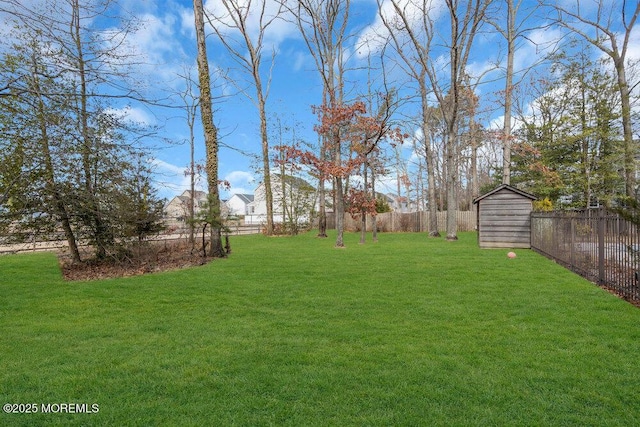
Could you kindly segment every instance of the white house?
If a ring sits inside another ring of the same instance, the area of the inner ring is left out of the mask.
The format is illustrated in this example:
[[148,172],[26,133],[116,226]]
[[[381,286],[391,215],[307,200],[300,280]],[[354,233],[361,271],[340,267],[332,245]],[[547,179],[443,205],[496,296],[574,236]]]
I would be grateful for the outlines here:
[[[318,210],[318,197],[317,190],[307,182],[301,178],[286,176],[284,182],[284,187],[279,175],[271,175],[271,184],[273,200],[273,217],[275,223],[295,222],[297,224],[311,221],[312,214]],[[266,201],[266,193],[263,181],[257,187],[254,194],[253,201],[247,208],[253,212],[245,216],[245,224],[261,224],[266,223],[267,206]]]
[[253,214],[253,207],[254,195],[246,194],[234,194],[225,202],[228,208],[230,215],[246,215]]
[[390,194],[384,194],[383,197],[387,202],[393,211],[403,213],[411,212],[415,212],[419,210],[419,207],[415,201],[410,199],[405,196],[397,196],[399,195],[388,193]]

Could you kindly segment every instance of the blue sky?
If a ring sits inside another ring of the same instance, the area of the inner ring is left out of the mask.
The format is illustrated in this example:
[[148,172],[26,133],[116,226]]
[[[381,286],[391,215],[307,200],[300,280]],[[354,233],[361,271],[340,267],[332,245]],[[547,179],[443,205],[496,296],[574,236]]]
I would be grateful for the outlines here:
[[[296,135],[312,142],[317,138],[313,130],[316,120],[310,106],[320,104],[322,87],[313,61],[294,24],[282,21],[267,33],[267,42],[277,51],[268,102],[268,113],[277,113],[283,120],[296,122]],[[153,75],[160,78],[157,87],[180,88],[180,80],[175,76],[184,72],[184,66],[195,68],[195,42],[193,30],[192,1],[161,2],[130,2],[129,6],[145,21],[144,28],[136,35],[137,45],[150,62],[158,63],[159,73],[154,70]],[[219,128],[222,147],[220,151],[220,178],[231,182],[231,190],[222,194],[225,198],[231,193],[251,193],[260,180],[260,174],[255,171],[255,161],[245,153],[256,154],[260,152],[257,109],[246,97],[235,93],[235,89],[220,78],[218,94],[231,94],[217,101],[214,118]],[[367,78],[367,49],[358,45],[365,39],[373,39],[372,35],[383,31],[377,13],[377,3],[373,0],[354,0],[348,41],[349,70],[347,74],[348,90],[352,93],[364,91]],[[189,161],[188,146],[184,145],[158,149],[156,162],[160,180],[161,196],[170,197],[186,188],[188,180],[183,173]],[[166,123],[166,136],[175,141],[185,141],[189,138],[185,120],[175,117],[165,122],[165,115],[178,115],[178,111],[155,110],[155,116],[144,117],[148,112],[141,111],[141,119],[157,124]],[[220,69],[227,70],[239,80],[244,78],[215,36],[211,34],[208,45],[211,70]],[[480,73],[500,60],[493,37],[481,36],[477,44],[486,54],[473,60],[469,67]],[[383,192],[394,192],[396,188],[395,173],[380,181]],[[203,161],[202,131],[196,128],[196,158]],[[407,159],[413,155],[408,144],[402,151],[402,156]],[[214,7],[215,1],[206,1],[205,7]],[[482,49],[483,43],[488,49]]]
[[[283,122],[295,123],[297,137],[313,142],[318,138],[312,129],[317,120],[310,107],[321,102],[322,87],[313,61],[294,24],[280,21],[268,32],[267,42],[276,52],[267,107],[270,115],[277,113]],[[217,95],[222,97],[216,101],[214,119],[218,127],[222,146],[219,153],[220,163],[219,173],[221,178],[231,182],[231,190],[222,192],[223,198],[233,193],[252,193],[262,177],[255,169],[256,161],[254,156],[260,154],[259,133],[259,120],[256,108],[250,100],[241,94],[230,84],[219,77]],[[195,74],[195,37],[193,31],[192,1],[166,1],[161,8],[158,2],[131,2],[130,6],[134,8],[145,23],[144,28],[136,36],[138,48],[153,62],[157,62],[163,70],[159,75],[158,87],[178,88],[182,85],[176,75],[184,72],[184,67],[190,67]],[[189,150],[187,144],[157,150],[156,164],[161,187],[161,196],[169,197],[187,188],[188,179],[184,175],[184,168],[189,164]],[[166,136],[175,141],[188,141],[188,128],[184,119],[176,117],[180,112],[154,109],[153,113],[140,109],[140,120],[155,124],[166,123]],[[221,44],[212,33],[208,43],[210,66],[215,77],[217,69],[226,70],[238,82],[247,78],[233,62]],[[368,0],[358,0],[353,3],[356,10],[353,14],[353,34],[360,33],[375,17],[375,3]],[[196,126],[196,159],[204,161],[204,146],[201,128]],[[353,72],[353,79],[360,79],[361,72]],[[207,1],[204,7],[213,7],[214,1]],[[266,71],[271,61],[266,57]],[[285,142],[291,135],[285,134]],[[270,56],[271,49],[265,49]]]
[[[154,161],[156,168],[160,197],[171,198],[189,187],[185,169],[189,163],[188,128],[181,102],[174,94],[184,89],[184,80],[178,76],[196,72],[196,48],[193,24],[192,0],[119,0],[122,7],[141,20],[143,25],[130,38],[142,60],[135,68],[136,77],[144,83],[149,96],[160,98],[173,94],[174,108],[161,108],[132,104],[128,106],[116,105],[131,119],[160,127]],[[317,137],[313,130],[316,119],[310,107],[321,102],[322,87],[313,61],[295,25],[282,19],[272,26],[266,36],[267,45],[266,52],[276,51],[267,109],[270,115],[276,113],[286,122],[295,123],[296,136],[315,143]],[[221,145],[219,175],[231,183],[231,190],[222,192],[223,199],[234,193],[252,193],[261,178],[255,167],[260,150],[257,108],[229,83],[218,77],[214,118],[218,127]],[[346,80],[348,97],[365,92],[368,78],[367,53],[376,53],[376,35],[385,31],[381,24],[376,0],[353,0],[345,54],[349,59]],[[494,30],[478,34],[467,70],[474,76],[483,76],[483,83],[475,88],[483,104],[482,114],[478,119],[487,127],[502,126],[498,91],[503,89],[501,66],[504,62],[504,42]],[[515,69],[522,70],[537,62],[563,33],[558,29],[540,28],[528,32],[528,38],[519,40]],[[219,76],[224,69],[237,83],[246,79],[212,33],[208,43],[210,67],[214,76]],[[198,115],[195,132],[196,160],[204,162],[204,143]],[[379,191],[392,193],[396,188],[395,173],[379,180]],[[413,90],[402,83],[402,75],[397,67],[389,68],[388,79],[408,91]],[[640,58],[640,31],[635,31],[630,57]],[[444,0],[432,0],[438,25],[446,24],[443,13],[438,8]],[[409,144],[404,144],[400,155],[406,162],[416,155]],[[437,44],[432,53],[446,71],[446,51],[438,51]],[[537,13],[530,17],[530,28],[544,24],[544,17]],[[205,8],[219,7],[219,0],[205,0]],[[587,8],[594,4],[592,0],[580,0],[581,8]],[[411,114],[417,103],[406,105],[404,114]],[[404,130],[412,135],[416,132],[408,120]],[[380,76],[373,75],[374,82],[380,83]],[[370,40],[368,48],[363,45],[364,40]],[[574,4],[576,0],[558,0]],[[389,10],[386,0],[382,10]],[[165,144],[161,137],[174,143]],[[536,0],[524,0],[526,5]],[[443,70],[443,82],[448,77]],[[42,0],[23,0],[36,3]],[[237,36],[229,32],[229,38]]]

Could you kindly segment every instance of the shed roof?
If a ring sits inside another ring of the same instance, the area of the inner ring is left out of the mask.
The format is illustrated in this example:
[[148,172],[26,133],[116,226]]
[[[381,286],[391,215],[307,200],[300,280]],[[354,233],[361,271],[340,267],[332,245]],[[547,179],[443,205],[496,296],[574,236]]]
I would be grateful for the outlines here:
[[537,197],[531,194],[512,186],[506,184],[502,184],[489,192],[474,199],[473,203],[476,204],[481,200],[490,196],[498,192],[503,190],[507,190],[533,200],[537,200]]

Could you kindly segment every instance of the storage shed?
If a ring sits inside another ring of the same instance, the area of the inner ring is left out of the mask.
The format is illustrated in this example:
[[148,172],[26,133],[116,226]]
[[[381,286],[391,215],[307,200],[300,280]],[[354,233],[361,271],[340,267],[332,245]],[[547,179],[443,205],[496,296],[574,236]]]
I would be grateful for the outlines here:
[[530,248],[530,215],[533,208],[533,202],[537,198],[528,193],[506,184],[503,184],[491,191],[475,199],[474,203],[477,208],[478,244],[482,248]]

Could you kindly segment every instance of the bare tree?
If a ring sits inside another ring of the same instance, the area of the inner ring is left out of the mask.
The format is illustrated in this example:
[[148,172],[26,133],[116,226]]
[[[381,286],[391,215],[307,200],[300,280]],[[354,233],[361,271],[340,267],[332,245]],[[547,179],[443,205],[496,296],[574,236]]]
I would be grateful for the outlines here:
[[223,248],[221,234],[222,223],[220,205],[218,171],[218,150],[219,146],[217,130],[213,120],[213,115],[211,86],[207,53],[204,20],[204,14],[202,0],[194,0],[194,15],[198,54],[197,58],[200,95],[200,109],[205,141],[207,182],[208,186],[209,201],[207,220],[210,224],[210,254],[214,257],[226,257],[225,252]]
[[457,0],[445,0],[450,24],[450,43],[447,47],[449,51],[449,73],[450,83],[446,91],[440,84],[440,79],[433,66],[427,71],[434,93],[443,112],[443,117],[447,126],[445,157],[446,161],[447,203],[446,236],[447,240],[457,240],[457,217],[456,213],[458,206],[457,194],[459,185],[458,168],[458,161],[460,144],[458,133],[462,108],[461,103],[464,81],[467,77],[466,69],[474,39],[484,18],[486,9],[492,0],[475,0],[464,2]]
[[[251,77],[254,93],[250,93],[248,89],[242,86],[233,78],[233,82],[239,90],[249,98],[257,107],[260,120],[260,131],[262,154],[262,168],[267,212],[266,231],[268,235],[273,234],[273,196],[270,173],[268,124],[266,106],[271,78],[271,71],[274,64],[275,48],[271,56],[271,67],[266,75],[268,81],[263,83],[263,58],[265,46],[265,36],[268,29],[282,14],[284,7],[282,3],[264,0],[249,0],[245,1],[235,0],[221,0],[224,12],[205,11],[208,20],[219,39],[242,70]],[[238,32],[239,40],[228,32]],[[275,7],[270,10],[269,5]]]
[[183,91],[178,94],[182,102],[186,116],[185,120],[189,130],[189,141],[190,162],[187,172],[189,176],[190,184],[190,195],[186,215],[187,213],[189,232],[189,241],[192,245],[192,249],[195,242],[195,203],[197,167],[195,159],[195,135],[194,131],[197,112],[199,104],[199,97],[195,91],[197,83],[193,81],[190,69],[185,68],[184,75],[179,76],[185,81],[185,87]]
[[[558,13],[554,23],[569,30],[583,38],[611,59],[616,75],[620,97],[625,157],[625,188],[626,196],[631,197],[635,196],[636,176],[636,158],[638,151],[633,140],[631,105],[631,87],[627,75],[627,55],[633,29],[640,13],[640,1],[625,1],[614,2],[607,0],[595,0],[595,11],[591,12],[591,8],[582,8],[579,0],[575,0],[572,6],[568,6],[566,2],[560,3],[554,3],[551,7]],[[621,36],[613,24],[620,21],[623,31]]]
[[[506,13],[500,8],[496,9],[495,15],[506,18],[506,23],[489,16],[487,20],[506,41],[507,45],[505,72],[504,107],[503,134],[503,168],[502,181],[505,184],[510,184],[511,170],[512,121],[513,107],[514,79],[515,70],[514,67],[514,59],[518,40],[526,37],[531,30],[524,25],[532,15],[536,8],[525,9],[523,5],[523,0],[505,0]],[[518,19],[523,12],[525,16]],[[497,4],[503,5],[502,1]]]
[[439,237],[437,218],[437,212],[435,166],[435,153],[431,145],[429,124],[431,112],[429,98],[431,94],[427,77],[432,59],[430,55],[431,45],[434,35],[434,23],[431,17],[433,8],[432,2],[428,0],[417,0],[408,2],[397,0],[389,0],[394,11],[387,13],[383,6],[383,0],[378,0],[379,15],[387,31],[391,44],[401,60],[401,66],[405,73],[417,83],[421,108],[421,116],[420,127],[423,138],[423,142],[427,173],[427,183],[429,216],[428,235],[432,237]]
[[[309,51],[313,57],[323,85],[323,106],[334,111],[343,105],[344,83],[344,57],[346,36],[346,29],[349,18],[350,0],[300,0],[293,5],[289,5],[289,9],[296,17],[298,26]],[[336,246],[343,247],[344,219],[345,208],[344,199],[344,177],[337,174],[334,178],[335,201],[334,206],[337,233]],[[342,161],[342,142],[339,130],[335,129],[323,135],[320,154],[323,158],[328,149],[336,168],[340,168]],[[326,215],[324,211],[324,181],[327,176],[320,176],[320,230],[319,235],[326,236]]]
[[[30,82],[14,75],[6,81],[14,96],[26,102],[38,101],[37,107],[32,110],[33,115],[44,114],[40,136],[45,158],[44,166],[45,174],[58,180],[63,178],[67,181],[56,190],[55,180],[49,182],[53,197],[66,204],[67,215],[60,204],[53,213],[63,224],[72,254],[77,261],[79,256],[70,237],[70,233],[82,233],[95,246],[97,258],[104,258],[127,227],[121,205],[133,201],[126,198],[127,173],[136,173],[133,169],[140,148],[135,142],[143,136],[113,110],[112,100],[141,100],[132,78],[131,66],[135,65],[136,55],[128,47],[128,35],[137,28],[135,20],[121,20],[112,14],[114,3],[108,0],[81,2],[77,0],[30,2],[5,0],[0,7],[16,24],[14,41],[18,42],[21,35],[40,44],[40,50],[30,57]],[[59,145],[56,150],[59,154],[63,139],[69,149],[55,162],[46,152],[53,153],[54,143]],[[98,31],[90,24],[101,19],[111,23],[110,31]],[[74,162],[74,168],[63,169],[61,158],[66,162]],[[52,140],[53,131],[66,127]],[[64,220],[65,214],[74,222]]]
[[30,91],[33,95],[33,106],[37,120],[37,132],[38,148],[41,152],[46,193],[52,198],[53,206],[53,212],[59,220],[65,235],[70,253],[75,263],[81,261],[76,238],[72,228],[68,202],[66,202],[61,190],[62,185],[56,177],[55,158],[52,152],[52,145],[51,130],[48,123],[55,107],[49,106],[42,87],[41,81],[47,74],[36,57],[38,53],[37,44],[31,54],[31,75],[25,79]]

